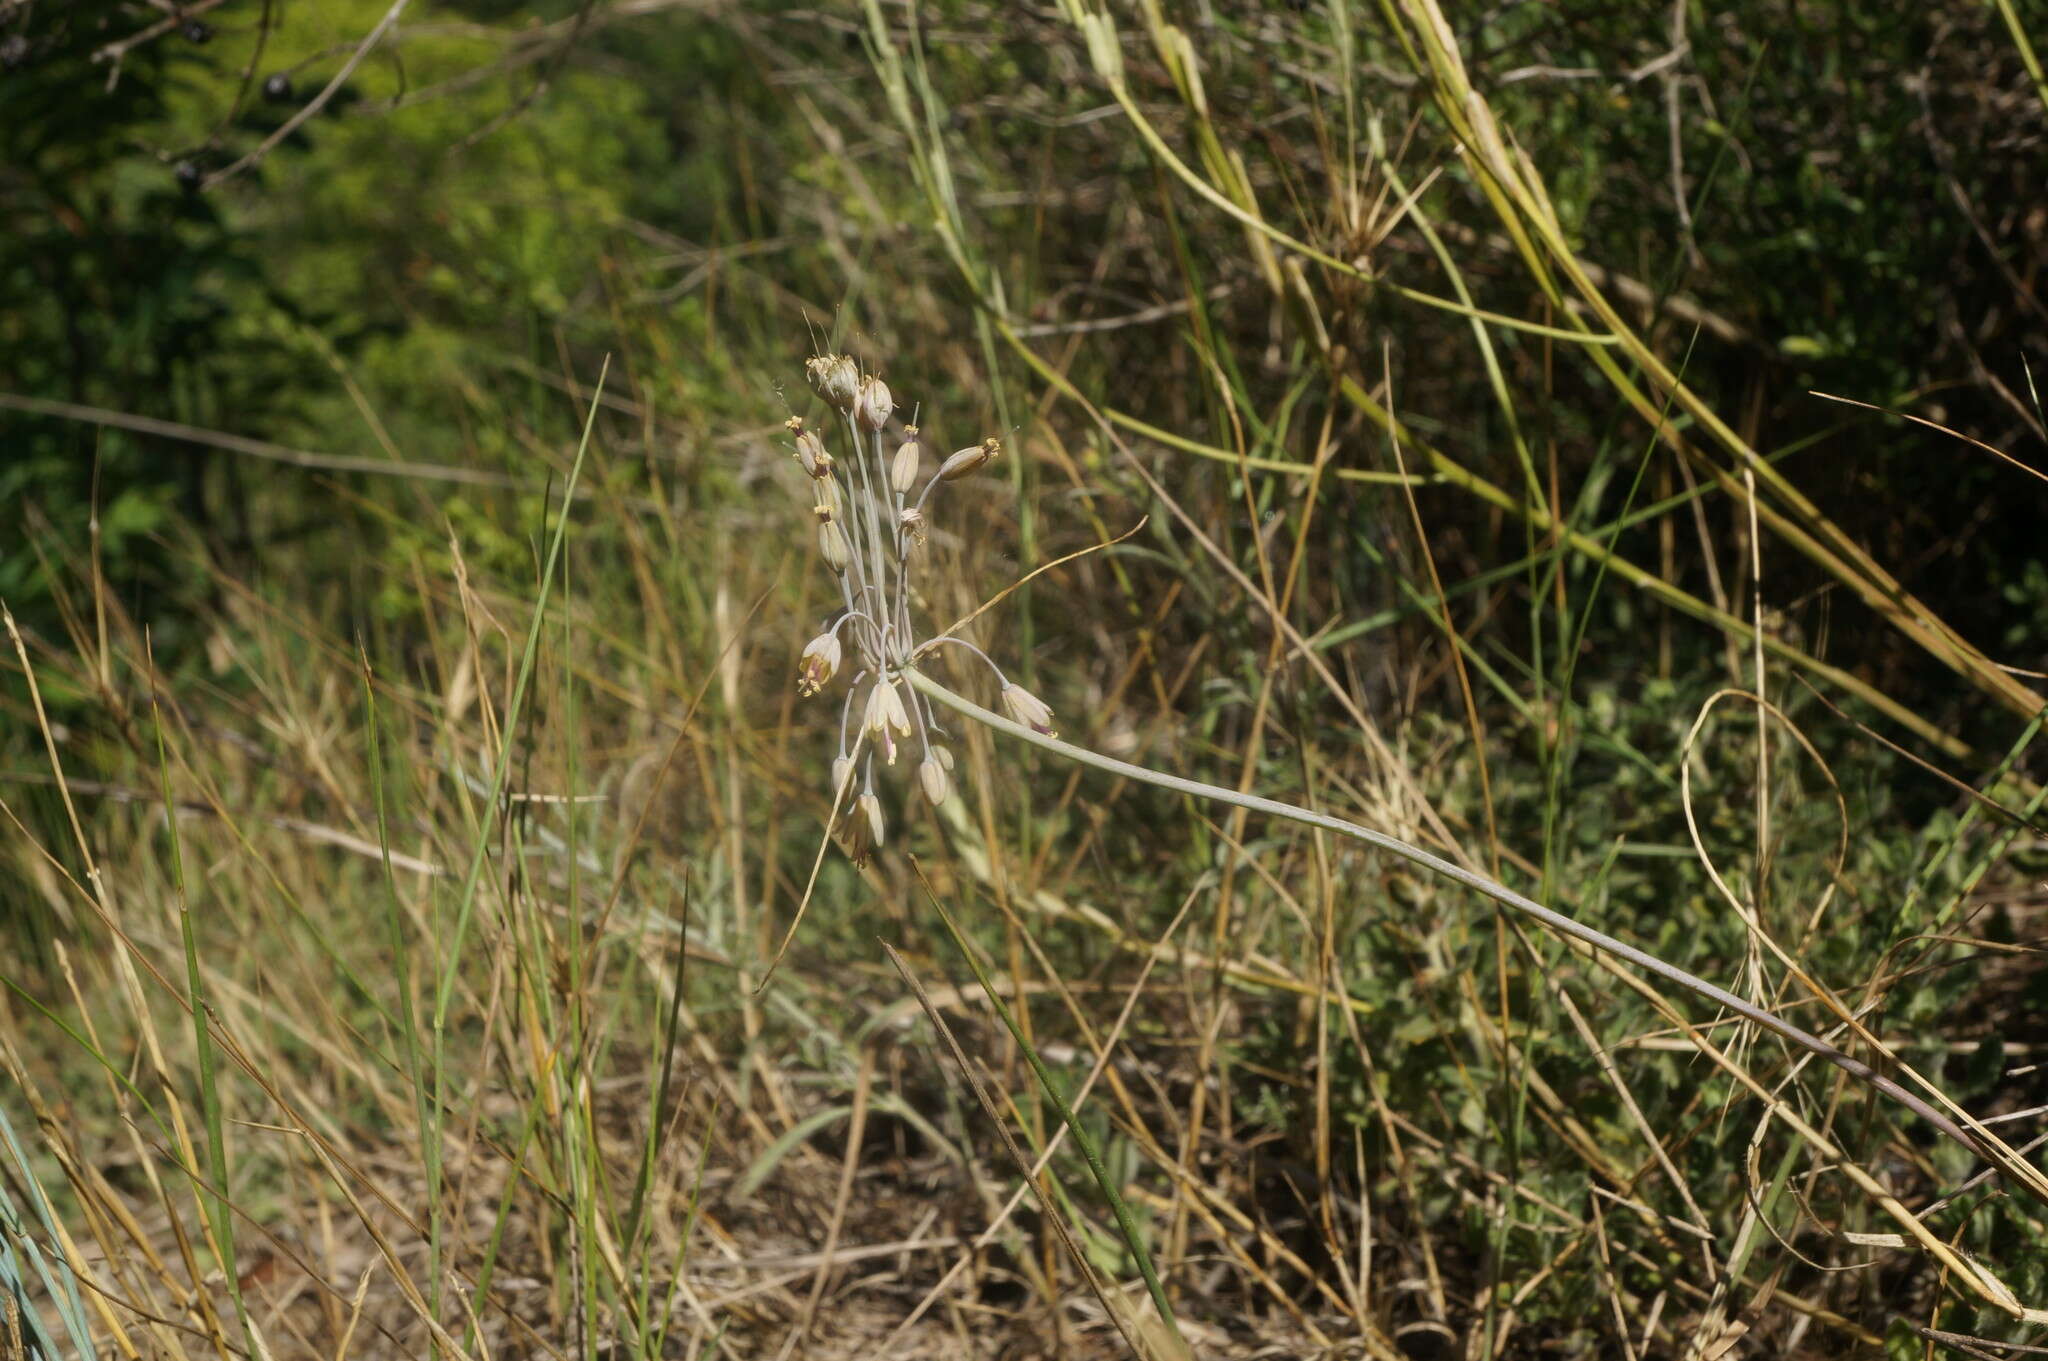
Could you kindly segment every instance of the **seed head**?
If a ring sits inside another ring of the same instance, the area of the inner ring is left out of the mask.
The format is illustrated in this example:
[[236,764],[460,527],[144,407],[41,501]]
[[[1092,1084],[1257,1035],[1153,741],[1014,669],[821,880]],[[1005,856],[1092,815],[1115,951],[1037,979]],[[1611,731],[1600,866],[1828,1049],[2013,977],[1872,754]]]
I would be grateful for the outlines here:
[[954,481],[977,471],[995,459],[1001,453],[1002,445],[996,437],[990,436],[979,444],[958,450],[942,462],[939,474],[940,480]]
[[928,751],[918,770],[920,784],[928,800],[935,806],[943,804],[951,794],[949,774],[950,757],[944,748],[934,748]]
[[804,648],[800,657],[798,685],[799,694],[807,696],[816,694],[836,673],[842,658],[842,647],[836,632],[828,631],[811,640]]
[[897,751],[897,737],[908,737],[912,730],[910,720],[894,684],[886,680],[878,680],[871,691],[864,715],[863,726],[884,757],[886,763],[893,765]]
[[898,496],[908,495],[915,480],[919,464],[919,455],[916,439],[917,427],[906,427],[906,438],[896,452],[891,469],[891,483]]
[[850,355],[815,356],[806,362],[807,375],[815,391],[828,402],[842,410],[851,410],[859,387],[858,365]]
[[852,408],[856,419],[866,430],[878,432],[885,427],[894,408],[890,391],[884,382],[876,376],[870,375],[861,381]]
[[1012,719],[1044,736],[1052,737],[1057,735],[1052,726],[1053,713],[1046,704],[1028,691],[1014,684],[1006,684],[1001,694],[1001,702],[1005,711]]

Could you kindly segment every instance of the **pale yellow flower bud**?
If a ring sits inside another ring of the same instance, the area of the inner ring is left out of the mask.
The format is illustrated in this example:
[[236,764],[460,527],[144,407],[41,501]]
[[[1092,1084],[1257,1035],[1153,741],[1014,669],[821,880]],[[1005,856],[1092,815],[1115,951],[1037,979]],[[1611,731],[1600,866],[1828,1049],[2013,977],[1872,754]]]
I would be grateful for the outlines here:
[[856,420],[867,430],[878,432],[885,427],[894,409],[891,394],[885,383],[876,376],[871,375],[861,380],[852,409]]
[[909,436],[899,447],[895,454],[891,469],[891,484],[899,496],[908,494],[914,484],[919,466],[919,452],[915,437],[915,428],[909,428],[907,432]]
[[819,499],[813,510],[821,522],[843,520],[845,515],[845,496],[839,480],[834,478],[825,478],[818,481],[815,486]]
[[815,356],[806,362],[806,370],[811,384],[821,397],[842,410],[852,410],[860,383],[858,368],[852,357],[844,354],[831,356]]
[[1053,712],[1045,703],[1021,687],[1013,684],[1007,684],[1001,694],[1001,702],[1005,711],[1012,719],[1042,735],[1050,737],[1057,735],[1052,726]]
[[985,439],[978,445],[958,450],[942,462],[938,475],[941,480],[953,481],[977,471],[995,459],[1001,452],[1002,446],[998,439],[992,436]]
[[836,633],[826,632],[813,639],[805,646],[800,657],[798,685],[800,695],[814,695],[832,678],[841,663],[842,647]]
[[821,519],[818,532],[821,555],[830,569],[836,574],[842,574],[846,571],[850,558],[848,544],[839,526],[828,517]]
[[944,748],[933,748],[919,765],[918,775],[921,786],[928,800],[935,806],[943,804],[951,793],[948,771],[950,759]]

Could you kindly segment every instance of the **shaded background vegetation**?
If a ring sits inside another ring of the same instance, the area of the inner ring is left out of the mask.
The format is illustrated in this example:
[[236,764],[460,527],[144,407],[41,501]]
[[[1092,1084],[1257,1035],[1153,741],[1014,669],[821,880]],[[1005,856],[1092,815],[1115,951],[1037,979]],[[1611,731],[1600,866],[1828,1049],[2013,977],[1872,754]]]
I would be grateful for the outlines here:
[[[1297,287],[1289,252],[1189,190],[1113,102],[1061,6],[420,3],[407,11],[322,107],[271,147],[392,6],[235,1],[172,10],[0,1],[0,596],[22,627],[0,693],[16,1075],[78,1092],[104,1079],[52,1025],[77,1002],[62,949],[116,954],[107,924],[52,877],[82,864],[45,735],[61,728],[71,777],[128,794],[90,803],[84,841],[171,901],[151,701],[169,705],[177,772],[162,788],[227,815],[336,827],[466,864],[471,844],[588,844],[636,909],[701,915],[697,989],[596,962],[653,949],[524,930],[517,904],[559,889],[506,869],[502,931],[450,962],[420,915],[415,945],[464,977],[492,961],[573,978],[549,1041],[618,1079],[622,1111],[566,1124],[538,1201],[506,1231],[514,1275],[555,1280],[502,1346],[571,1351],[632,1341],[659,1353],[629,1289],[598,1304],[596,1223],[572,1171],[681,1128],[665,1240],[634,1203],[630,1226],[681,1254],[700,1202],[689,1192],[714,1095],[752,1120],[703,1164],[745,1190],[712,1212],[751,1252],[814,1250],[844,1150],[838,1110],[872,1075],[854,1057],[903,990],[872,947],[877,921],[947,975],[913,878],[898,858],[861,877],[836,859],[789,970],[787,1004],[736,1002],[801,894],[823,813],[831,717],[787,698],[787,667],[823,607],[775,427],[806,395],[800,361],[834,334],[925,405],[941,447],[1011,430],[1016,457],[947,540],[934,617],[955,615],[1022,570],[1152,519],[1125,548],[1020,590],[995,637],[1079,740],[1275,794],[1336,801],[1427,836],[1717,979],[1750,949],[1693,852],[1678,770],[1687,734],[1710,697],[1757,684],[1747,645],[1612,577],[1526,515],[1433,475],[1402,497],[1392,449],[1347,381],[1401,414],[1404,432],[1700,601],[1750,618],[1752,508],[1710,491],[1624,527],[1623,513],[1701,485],[1584,352],[1556,335],[1493,327],[1498,388],[1466,318],[1402,287],[1543,326],[1569,319],[1552,307],[1488,205],[1399,8],[1351,12],[1322,2],[1162,7],[1199,54],[1203,99],[1145,35],[1154,6],[1117,11],[1130,95],[1177,154],[1345,269],[1308,261]],[[1813,742],[1827,772],[1754,746],[1754,711],[1716,709],[1697,766],[1705,838],[1776,913],[1807,967],[1848,995],[1886,995],[1877,1030],[1927,1044],[1923,1066],[1984,1115],[2022,1108],[2048,989],[2033,955],[2044,833],[2013,813],[2039,793],[2024,694],[2048,668],[2048,486],[1950,437],[1811,394],[1905,410],[2048,470],[2032,374],[2048,359],[2047,105],[2025,41],[2048,11],[1969,5],[1507,5],[1451,14],[1463,66],[1540,175],[1575,254],[1699,398],[2017,688],[1987,690],[1874,612],[1822,564],[1764,533],[1766,629],[1921,721],[1906,728],[1860,693],[1775,659],[1766,689]],[[1191,889],[1197,965],[1137,1011],[1130,1043],[1152,1076],[1101,1118],[1170,1261],[1223,1253],[1160,1167],[1181,1165],[1269,1232],[1256,1271],[1186,1267],[1181,1303],[1228,1347],[1343,1332],[1426,1347],[1603,1347],[1604,1300],[1642,1327],[1686,1256],[1660,1228],[1597,1269],[1498,1183],[1578,1212],[1635,1186],[1590,1150],[1636,1141],[1627,1111],[1543,985],[1555,947],[1520,946],[1456,897],[1178,803],[976,751],[984,785],[965,823],[904,818],[904,839],[987,909],[994,958],[1019,978],[1082,984],[1099,1027]],[[244,1035],[381,1056],[363,1147],[440,1142],[407,1082],[394,1084],[401,1027],[380,988],[390,956],[374,856],[338,870],[288,838],[217,837],[226,926],[207,954],[224,981],[248,976],[241,938],[297,940],[309,989],[351,973],[298,1029]],[[1745,1248],[1729,1294],[1682,1300],[1655,1355],[1720,1307],[1779,1347],[1848,1352],[1918,1323],[1995,1331],[2005,1324],[1898,1257],[1861,1274],[1810,1268],[1791,1249]],[[971,1234],[987,1205],[928,1166],[946,1137],[1015,1180],[968,1107],[948,1108],[938,1051],[891,1049],[867,1242],[910,1234],[920,1177]],[[1752,1124],[1720,1121],[1733,1087],[1671,1049],[1627,1049],[1647,1114],[1683,1164],[1727,1256],[1742,1230]],[[607,813],[487,817],[480,803],[530,611],[600,368],[607,368],[565,581],[522,730],[526,786],[601,793]],[[1069,1278],[1032,1229],[972,1297],[1013,1321],[1017,1354],[1073,1354],[1056,1301]],[[562,1115],[553,1067],[526,1071],[481,1002],[456,1047],[491,1075],[452,1108]],[[2029,1303],[2048,1295],[2038,1213],[2008,1202],[1969,1205],[1944,1230],[1995,1261]],[[1815,1101],[1849,1100],[1860,1149],[1910,1187],[1917,1209],[1970,1172],[1809,1076]],[[1383,1217],[1378,1286],[1333,1290],[1355,1230],[1326,1205],[1364,1195]],[[309,1214],[269,1155],[243,1150],[230,1188],[255,1218]],[[1225,957],[1298,987],[1336,977],[1373,1046],[1283,988],[1229,992]],[[1288,614],[1352,705],[1274,644],[1266,572],[1294,564]],[[651,1077],[668,1000],[687,998],[691,1104]],[[1014,1051],[988,1032],[1021,1128],[1049,1127]],[[779,1344],[794,1304],[731,1324],[734,1355]],[[1593,1022],[1611,1046],[1657,1023],[1606,996]],[[1839,1189],[1805,1201],[1814,1222],[1856,1228],[1867,1209]],[[1333,906],[1333,960],[1319,957],[1293,892]],[[1028,1008],[1053,1044],[1090,1032],[1057,1003]],[[1366,752],[1361,710],[1414,773],[1396,780]],[[132,1054],[148,1010],[104,1022],[106,1054]],[[395,1293],[377,1346],[425,1346]],[[489,1126],[473,1195],[506,1181],[484,1165],[520,1133]],[[1075,396],[1128,418],[1126,460]],[[394,689],[365,714],[353,653]],[[275,905],[318,900],[334,919],[318,929]],[[1825,1267],[1855,1256],[1839,1238],[1805,1242]],[[1107,1234],[1088,1240],[1110,1275],[1130,1275]]]

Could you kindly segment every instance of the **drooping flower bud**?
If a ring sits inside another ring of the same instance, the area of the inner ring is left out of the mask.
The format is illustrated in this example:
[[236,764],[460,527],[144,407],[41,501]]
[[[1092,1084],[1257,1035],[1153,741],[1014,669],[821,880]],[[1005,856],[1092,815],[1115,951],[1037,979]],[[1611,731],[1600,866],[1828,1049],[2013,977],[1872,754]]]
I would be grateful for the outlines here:
[[795,441],[796,457],[806,473],[814,479],[823,479],[832,476],[833,461],[823,442],[815,432],[805,430],[797,433]]
[[919,766],[918,773],[920,784],[928,800],[935,806],[943,804],[951,793],[948,771],[950,759],[944,748],[931,748]]
[[1001,453],[1002,445],[996,437],[990,436],[979,444],[958,450],[942,462],[938,476],[942,481],[953,481],[977,471],[995,459]]
[[905,427],[906,438],[895,453],[891,469],[891,483],[898,496],[908,495],[914,483],[919,465],[919,453],[916,439],[917,427]]
[[842,574],[846,571],[850,558],[849,549],[845,537],[838,524],[828,516],[821,519],[818,530],[821,555],[830,569],[836,574]]
[[874,850],[884,844],[886,825],[878,798],[869,790],[860,795],[848,816],[846,828],[849,855],[856,867],[865,867]]
[[870,375],[861,381],[852,409],[855,418],[864,429],[877,432],[885,427],[894,408],[891,394],[885,383],[876,376]]
[[1052,726],[1053,713],[1046,704],[1028,691],[1014,684],[1006,684],[1001,694],[1001,702],[1005,711],[1012,719],[1044,736],[1052,737],[1057,735]]
[[851,356],[842,354],[830,356],[815,356],[806,362],[807,375],[815,391],[828,402],[842,410],[852,410],[859,389],[860,379],[857,365]]
[[830,770],[831,788],[835,807],[846,791],[850,788],[853,765],[851,758],[845,755],[840,755],[832,762]]
[[864,715],[863,726],[884,756],[885,762],[893,765],[897,752],[897,737],[908,737],[912,730],[909,716],[893,683],[883,680],[877,682],[871,691]]
[[815,484],[818,500],[814,507],[814,512],[822,523],[826,520],[843,521],[846,513],[845,495],[839,480],[835,478],[823,478]]
[[816,694],[836,673],[842,658],[842,647],[836,632],[828,631],[811,640],[804,648],[800,656],[798,686],[800,694],[807,696]]

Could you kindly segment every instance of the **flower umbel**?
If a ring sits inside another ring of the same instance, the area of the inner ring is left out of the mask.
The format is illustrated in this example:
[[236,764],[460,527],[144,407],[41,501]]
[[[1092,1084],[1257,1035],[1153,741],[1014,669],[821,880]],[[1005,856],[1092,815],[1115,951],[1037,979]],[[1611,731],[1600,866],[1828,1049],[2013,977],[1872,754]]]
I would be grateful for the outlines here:
[[820,555],[837,579],[842,609],[803,649],[796,665],[801,695],[816,695],[850,664],[857,674],[841,720],[841,742],[831,770],[836,821],[851,854],[861,861],[882,842],[881,808],[872,783],[876,757],[893,766],[904,741],[916,737],[918,786],[935,806],[952,797],[952,761],[932,707],[913,687],[917,664],[941,645],[965,649],[993,671],[1007,709],[1041,732],[1051,732],[1048,706],[1009,684],[994,661],[966,639],[949,634],[919,637],[910,576],[927,558],[929,531],[944,489],[986,466],[1001,453],[1001,441],[991,436],[958,451],[927,471],[918,427],[905,424],[898,439],[886,439],[899,404],[886,383],[848,354],[820,354],[805,364],[810,385],[832,409],[815,429],[801,414],[784,423],[795,458],[809,480]]

